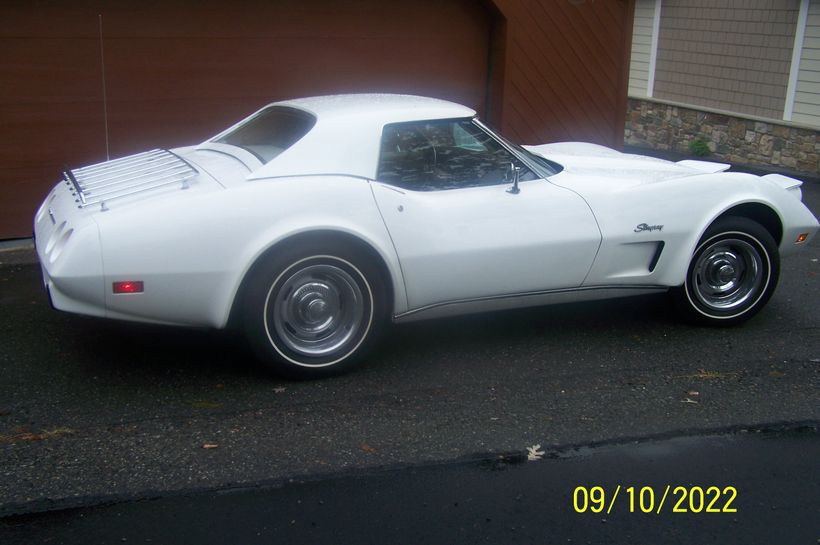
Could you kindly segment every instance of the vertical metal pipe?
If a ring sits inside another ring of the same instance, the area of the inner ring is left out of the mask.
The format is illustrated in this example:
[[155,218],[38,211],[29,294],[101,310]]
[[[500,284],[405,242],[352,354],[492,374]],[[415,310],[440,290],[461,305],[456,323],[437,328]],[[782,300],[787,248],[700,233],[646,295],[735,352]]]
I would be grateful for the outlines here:
[[106,160],[110,160],[109,141],[109,132],[107,112],[107,97],[105,71],[104,53],[103,38],[103,26],[102,15],[98,13],[99,25],[99,41],[101,66],[102,82],[103,103],[104,123]]

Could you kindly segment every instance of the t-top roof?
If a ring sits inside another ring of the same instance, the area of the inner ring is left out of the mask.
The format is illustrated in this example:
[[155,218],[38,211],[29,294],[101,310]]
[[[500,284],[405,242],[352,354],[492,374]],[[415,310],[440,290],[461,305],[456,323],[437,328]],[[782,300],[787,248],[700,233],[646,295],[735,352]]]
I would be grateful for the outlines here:
[[[316,117],[316,123],[310,131],[285,151],[250,174],[247,179],[259,179],[286,176],[325,175],[347,175],[373,179],[376,174],[382,132],[385,125],[392,123],[445,119],[470,118],[476,115],[475,111],[465,106],[439,99],[411,95],[389,94],[348,94],[302,98],[272,103],[262,109],[279,106],[299,109]],[[219,135],[215,139],[252,119],[256,113]]]
[[411,119],[436,119],[470,117],[475,116],[476,112],[466,106],[440,99],[412,95],[367,93],[369,94],[350,94],[321,96],[288,100],[275,103],[271,105],[289,106],[307,111],[313,114],[320,120],[331,117],[364,116],[380,118],[386,123]]

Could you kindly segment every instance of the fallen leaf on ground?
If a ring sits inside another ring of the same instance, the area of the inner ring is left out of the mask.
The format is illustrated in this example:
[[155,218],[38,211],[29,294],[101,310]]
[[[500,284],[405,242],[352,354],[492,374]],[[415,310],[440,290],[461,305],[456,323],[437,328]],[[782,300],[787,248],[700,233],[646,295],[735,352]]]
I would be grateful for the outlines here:
[[222,407],[222,403],[206,401],[202,400],[198,400],[190,403],[191,407],[201,409],[214,409]]
[[377,452],[377,450],[369,445],[367,444],[362,444],[361,446],[360,444],[360,449],[364,452],[369,454]]
[[273,387],[273,392],[279,394],[279,393],[283,393],[287,390],[286,389],[285,387],[275,387],[274,389]]
[[528,461],[534,461],[541,460],[545,452],[540,450],[541,446],[540,444],[537,444],[527,448],[527,453],[528,451],[527,457]]
[[73,429],[64,427],[47,430],[38,433],[27,431],[23,428],[19,427],[15,429],[18,433],[11,435],[0,435],[0,443],[13,443],[17,441],[40,441],[48,439],[56,438],[76,433]]
[[700,369],[697,373],[689,375],[679,375],[675,378],[688,378],[711,379],[725,378],[730,377],[737,376],[739,373],[736,371],[718,372],[720,371],[709,371],[704,369]]
[[204,443],[202,446],[203,449],[213,449],[218,448],[219,445],[214,443]]

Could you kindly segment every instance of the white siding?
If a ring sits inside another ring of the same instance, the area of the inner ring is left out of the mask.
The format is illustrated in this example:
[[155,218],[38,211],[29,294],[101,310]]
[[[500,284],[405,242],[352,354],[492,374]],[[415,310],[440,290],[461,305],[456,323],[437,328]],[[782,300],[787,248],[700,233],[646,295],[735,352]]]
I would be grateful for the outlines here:
[[820,0],[811,0],[810,2],[796,89],[792,120],[793,122],[820,127],[820,59],[820,18]]
[[652,35],[655,6],[655,0],[636,0],[631,55],[629,85],[628,92],[630,96],[647,97],[647,88],[649,76],[649,68],[651,52]]

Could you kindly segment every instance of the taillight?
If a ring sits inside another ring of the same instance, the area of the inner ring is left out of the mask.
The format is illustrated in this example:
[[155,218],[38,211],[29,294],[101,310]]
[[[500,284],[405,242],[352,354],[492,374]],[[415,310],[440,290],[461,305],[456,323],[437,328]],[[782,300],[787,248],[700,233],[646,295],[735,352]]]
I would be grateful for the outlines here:
[[144,291],[144,285],[143,281],[122,281],[120,282],[113,282],[112,288],[114,294],[118,294],[141,293]]

